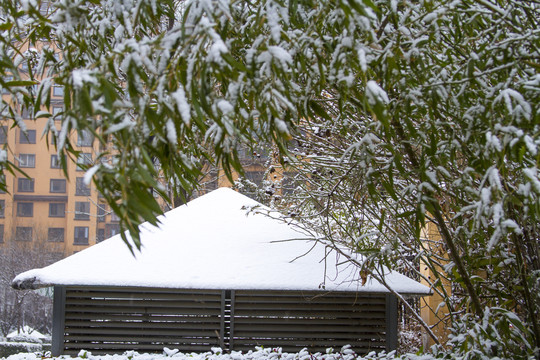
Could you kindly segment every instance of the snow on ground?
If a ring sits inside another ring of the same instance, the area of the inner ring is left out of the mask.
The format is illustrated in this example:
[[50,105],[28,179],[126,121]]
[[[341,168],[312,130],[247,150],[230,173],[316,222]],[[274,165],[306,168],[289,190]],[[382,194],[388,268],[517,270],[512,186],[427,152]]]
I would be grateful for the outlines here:
[[317,353],[313,354],[304,349],[297,353],[290,353],[282,352],[280,348],[256,348],[254,350],[243,353],[234,351],[230,353],[222,353],[221,348],[212,348],[212,350],[204,353],[182,353],[177,350],[173,350],[165,348],[163,354],[156,354],[140,353],[133,351],[128,351],[123,354],[107,355],[93,355],[89,352],[82,350],[77,357],[63,356],[52,358],[47,354],[37,353],[22,353],[10,356],[0,359],[11,360],[42,360],[45,358],[53,360],[79,360],[83,359],[90,360],[184,360],[291,360],[354,360],[389,359],[393,358],[393,353],[385,354],[384,352],[378,353],[373,352],[361,358],[346,346],[341,349],[336,350],[328,348],[326,353]]

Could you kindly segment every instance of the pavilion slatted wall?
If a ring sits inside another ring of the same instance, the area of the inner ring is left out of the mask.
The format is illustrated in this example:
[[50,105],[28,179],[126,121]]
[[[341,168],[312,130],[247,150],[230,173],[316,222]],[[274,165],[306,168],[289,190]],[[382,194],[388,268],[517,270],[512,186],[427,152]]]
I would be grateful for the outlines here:
[[180,292],[174,290],[119,288],[67,288],[65,297],[64,354],[77,354],[82,348],[96,354],[122,352],[128,350],[134,350],[148,352],[162,352],[164,347],[189,351],[206,351],[212,346],[221,346],[220,340],[222,336],[222,292],[218,290],[188,290]]
[[358,353],[366,353],[373,350],[384,350],[386,345],[385,339],[386,335],[385,295],[374,295],[347,293],[282,292],[250,291],[235,291],[234,298],[233,336],[230,340],[235,350],[248,350],[258,346],[280,346],[287,352],[299,351],[306,346],[311,352],[324,351],[331,347],[338,351],[344,345],[349,344]]
[[388,324],[394,315],[389,316],[388,296],[384,294],[305,292],[297,291],[199,290],[139,288],[121,288],[55,287],[55,329],[53,333],[53,355],[76,354],[83,348],[95,354],[110,353],[121,353],[128,350],[143,352],[160,352],[166,347],[183,351],[209,351],[212,346],[218,346],[226,350],[253,350],[255,346],[280,347],[286,352],[298,351],[306,346],[310,352],[325,351],[330,347],[339,350],[343,345],[350,344],[355,351],[360,354],[375,350],[389,350],[389,335],[396,336]]

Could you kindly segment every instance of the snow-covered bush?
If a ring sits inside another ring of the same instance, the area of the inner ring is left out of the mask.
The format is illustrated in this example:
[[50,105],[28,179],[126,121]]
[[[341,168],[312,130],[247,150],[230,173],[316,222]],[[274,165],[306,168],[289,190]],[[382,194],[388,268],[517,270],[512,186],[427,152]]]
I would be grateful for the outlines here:
[[534,347],[533,335],[530,330],[516,314],[507,310],[499,308],[485,308],[483,319],[478,319],[472,314],[466,314],[461,320],[456,322],[449,341],[448,346],[452,348],[454,353],[459,353],[463,355],[463,359],[471,360],[476,359],[480,360],[497,358],[506,359],[525,360],[530,359],[535,349],[530,347]]
[[0,358],[6,358],[10,356],[15,354],[33,352],[37,352],[42,350],[41,344],[34,343],[16,342],[0,342]]
[[423,347],[423,343],[425,336],[422,331],[422,327],[418,323],[414,321],[410,321],[398,329],[398,344],[397,351],[399,354],[410,353],[417,353]]
[[20,334],[9,337],[8,338],[9,342],[18,342],[31,343],[42,344],[42,340],[40,338],[33,336],[29,334]]

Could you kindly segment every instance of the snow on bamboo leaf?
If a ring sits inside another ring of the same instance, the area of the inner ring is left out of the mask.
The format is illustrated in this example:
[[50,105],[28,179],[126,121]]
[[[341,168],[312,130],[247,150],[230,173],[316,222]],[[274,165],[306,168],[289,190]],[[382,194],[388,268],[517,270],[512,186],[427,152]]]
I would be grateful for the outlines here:
[[191,120],[191,107],[187,100],[184,88],[183,88],[182,84],[178,84],[178,89],[171,94],[176,103],[177,107],[182,119],[186,126],[190,126]]

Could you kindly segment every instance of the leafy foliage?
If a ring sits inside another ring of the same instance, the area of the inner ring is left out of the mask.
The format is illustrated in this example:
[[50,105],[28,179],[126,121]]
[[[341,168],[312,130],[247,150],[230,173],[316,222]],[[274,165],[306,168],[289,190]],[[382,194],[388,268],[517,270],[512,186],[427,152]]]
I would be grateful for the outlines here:
[[[385,266],[415,271],[420,260],[434,271],[434,279],[425,278],[444,298],[455,328],[459,330],[463,320],[496,322],[492,308],[512,310],[528,335],[523,357],[539,353],[540,335],[538,314],[540,287],[539,219],[540,215],[539,144],[539,7],[535,2],[504,0],[411,1],[363,0],[225,0],[184,2],[135,0],[86,2],[71,0],[53,1],[45,12],[38,1],[1,1],[0,85],[12,94],[11,102],[2,101],[2,121],[15,119],[14,126],[25,127],[16,112],[19,106],[36,109],[35,115],[52,118],[52,114],[38,110],[50,106],[50,87],[63,85],[66,108],[60,129],[50,120],[47,133],[55,138],[58,151],[77,158],[69,134],[86,130],[92,132],[105,149],[87,174],[138,243],[138,225],[145,220],[155,223],[159,209],[155,193],[170,201],[159,176],[165,176],[178,196],[196,187],[205,160],[230,172],[242,170],[237,150],[241,144],[272,142],[279,151],[278,159],[287,171],[296,170],[296,190],[286,198],[287,210],[322,235],[330,245],[343,244],[366,257],[361,274],[380,278]],[[423,241],[425,227],[430,224],[435,226],[442,239],[432,246]],[[442,284],[447,280],[456,285],[452,297]],[[3,161],[3,170],[17,171],[13,164]],[[514,341],[502,335],[493,342]]]

